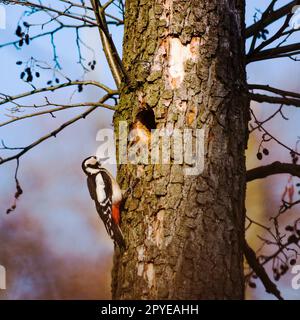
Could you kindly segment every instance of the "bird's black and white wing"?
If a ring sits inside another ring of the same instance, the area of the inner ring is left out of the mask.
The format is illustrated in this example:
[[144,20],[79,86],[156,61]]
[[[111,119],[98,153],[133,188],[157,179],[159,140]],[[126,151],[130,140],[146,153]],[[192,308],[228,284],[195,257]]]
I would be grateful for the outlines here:
[[99,173],[93,176],[89,176],[87,179],[88,188],[90,193],[91,198],[95,201],[96,208],[99,215],[102,220],[109,235],[120,247],[125,247],[123,235],[118,224],[116,224],[112,217],[112,187],[109,176],[104,170]]

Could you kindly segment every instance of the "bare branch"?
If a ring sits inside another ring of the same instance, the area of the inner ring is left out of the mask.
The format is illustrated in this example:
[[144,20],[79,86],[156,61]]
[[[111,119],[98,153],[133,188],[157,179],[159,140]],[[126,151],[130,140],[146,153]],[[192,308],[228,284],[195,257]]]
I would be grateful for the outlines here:
[[60,1],[70,5],[70,6],[75,7],[81,8],[87,10],[93,11],[94,10],[90,7],[86,5],[79,4],[68,0],[60,0]]
[[123,78],[126,77],[126,74],[121,60],[118,54],[117,50],[113,41],[110,35],[105,17],[105,7],[101,7],[100,1],[92,0],[91,1],[94,11],[99,27],[99,31],[102,43],[103,49],[117,87],[119,89]]
[[[30,41],[50,35],[50,36],[53,35],[61,30],[65,28],[67,29],[71,29],[72,28],[77,30],[83,28],[93,28],[97,26],[85,25],[87,24],[79,25],[75,25],[61,24],[61,25],[54,29],[53,30],[37,34],[37,35],[30,37],[29,38]],[[8,46],[15,46],[19,43],[19,39],[14,41],[13,41],[1,44],[0,43],[0,48],[2,48]]]
[[300,94],[295,92],[287,91],[269,86],[270,85],[268,85],[250,84],[248,84],[248,88],[251,90],[261,90],[271,92],[280,95],[284,97],[294,97],[300,99]]
[[[47,140],[52,137],[56,137],[58,133],[59,133],[67,127],[73,124],[79,120],[81,119],[85,119],[88,115],[98,108],[97,106],[93,106],[86,111],[70,120],[66,122],[59,127],[48,134],[40,138],[29,145],[25,147],[18,153],[10,157],[5,158],[0,160],[0,165],[13,160],[17,160],[29,151],[43,142]],[[116,94],[117,94],[117,91],[111,91],[111,92],[105,95],[99,102],[100,103],[105,103],[105,102]]]
[[[262,126],[263,125],[271,120],[276,117],[277,113],[278,115],[279,113],[284,120],[288,120],[283,114],[282,108],[283,110],[283,105],[281,105],[276,111],[264,120],[260,121],[257,120],[255,128],[250,122],[250,128],[249,133],[253,133],[256,130],[261,128]],[[253,111],[251,108],[251,113],[253,113]],[[263,142],[265,142],[264,140],[263,138]]]
[[282,163],[278,161],[274,162],[274,163],[267,165],[255,168],[248,171],[247,172],[247,181],[250,182],[257,179],[262,179],[267,177],[271,175],[280,174],[290,174],[294,176],[296,176],[300,178],[300,165],[287,163]]
[[247,55],[247,63],[258,61],[271,59],[284,57],[287,56],[292,56],[298,54],[299,54],[300,48],[300,43],[295,43],[297,44],[292,44],[284,46],[268,49],[255,53],[256,54]]
[[[91,11],[93,11],[93,8],[86,5],[84,5],[78,4],[68,0],[60,0],[60,1],[70,5],[73,7],[76,7]],[[105,13],[105,15],[115,21],[113,23],[112,21],[108,22],[108,24],[112,24],[112,23],[116,25],[120,25],[124,24],[124,21],[110,14]]]
[[97,26],[97,23],[96,23],[90,19],[88,19],[85,17],[68,13],[68,9],[62,11],[49,7],[45,6],[41,4],[28,1],[9,0],[9,3],[14,4],[30,7],[39,9],[47,11],[56,13],[60,16],[63,16],[77,20],[79,20],[85,22],[85,23]]
[[256,101],[262,103],[278,104],[283,105],[291,106],[300,107],[300,99],[296,99],[283,97],[277,97],[259,94],[253,93],[249,93],[251,100]]
[[299,205],[300,204],[300,200],[293,202],[292,203],[284,201],[280,209],[278,217],[281,213],[282,214],[289,210],[295,206]]
[[[278,39],[282,36],[283,36],[284,32],[289,25],[292,15],[288,15],[285,20],[281,28],[271,37],[267,40],[261,43],[258,47],[254,48],[249,52],[249,56],[251,56],[251,55],[261,51],[264,48],[272,43]],[[291,30],[294,32],[297,30]],[[291,32],[289,35],[290,35],[293,33]]]
[[16,191],[14,197],[14,201],[10,208],[7,209],[6,212],[8,214],[12,212],[16,209],[17,203],[18,200],[23,193],[23,190],[20,184],[18,177],[19,163],[19,159],[17,159],[17,162],[15,171],[15,175],[14,180],[15,178]]
[[[256,43],[258,38],[260,37],[262,32],[264,32],[264,28],[261,28],[263,29],[259,29],[254,35],[251,44],[249,52],[252,53],[255,48]],[[261,21],[264,21],[265,17],[269,15],[273,10],[274,8],[275,3],[276,5],[277,0],[272,0],[267,8],[263,13],[261,19]],[[261,22],[260,25],[261,27]]]
[[76,85],[91,85],[96,86],[104,90],[108,93],[112,91],[111,89],[104,85],[96,81],[88,80],[84,81],[74,81],[66,82],[66,83],[54,86],[46,87],[34,90],[17,95],[13,96],[5,95],[7,94],[0,93],[0,105],[2,105],[6,103],[11,102],[15,100],[29,96],[43,92],[50,91],[54,91],[63,88]]
[[[109,110],[115,111],[115,108],[107,104],[102,103],[98,102],[92,102],[88,103],[82,103],[78,104],[62,105],[58,108],[54,108],[30,114],[27,114],[23,116],[12,117],[12,119],[2,123],[0,123],[0,127],[3,127],[12,123],[26,119],[27,119],[47,114],[49,114],[53,117],[54,117],[54,113],[65,110],[78,107],[102,107]],[[52,104],[50,105],[54,105],[56,104]]]
[[115,21],[108,21],[107,24],[113,24],[117,26],[125,24],[123,23],[125,22],[121,19],[119,19],[119,18],[107,13],[105,13],[105,17],[106,15],[107,17],[112,19],[113,20]]
[[298,93],[283,90],[272,87],[265,85],[249,84],[248,87],[251,90],[261,90],[270,92],[279,95],[283,96],[282,97],[278,97],[265,95],[254,93],[250,93],[250,98],[253,100],[261,103],[264,102],[268,103],[286,105],[300,107],[300,94]]
[[258,127],[258,129],[264,132],[263,135],[263,142],[268,142],[272,140],[273,140],[278,144],[289,151],[290,151],[291,156],[293,161],[297,160],[298,157],[299,159],[300,154],[297,150],[297,143],[296,146],[296,150],[293,149],[287,145],[282,142],[267,130],[265,128],[262,124],[262,122],[258,120],[255,114],[251,108],[250,109],[251,115],[253,116],[254,120]]
[[297,244],[300,240],[300,238],[295,236],[296,237],[289,238],[289,240],[284,243],[285,244],[280,245],[279,249],[271,255],[267,257],[265,257],[264,262],[263,260],[262,265],[264,265],[271,261],[272,260],[277,257],[282,253],[292,244]]
[[246,38],[253,36],[261,30],[265,29],[266,27],[276,21],[289,14],[291,14],[293,7],[300,4],[300,0],[295,0],[282,7],[275,11],[271,12],[270,12],[262,17],[263,18],[250,26],[246,29]]
[[283,300],[283,299],[280,292],[277,287],[270,279],[264,268],[260,263],[257,258],[255,253],[251,247],[250,247],[246,241],[244,241],[244,253],[246,258],[249,265],[262,282],[267,292],[274,295],[279,300]]

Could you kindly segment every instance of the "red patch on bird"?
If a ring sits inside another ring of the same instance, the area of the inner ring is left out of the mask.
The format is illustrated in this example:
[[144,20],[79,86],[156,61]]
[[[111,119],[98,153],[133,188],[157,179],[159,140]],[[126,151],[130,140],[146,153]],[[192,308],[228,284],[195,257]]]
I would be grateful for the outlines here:
[[118,226],[120,222],[120,206],[119,204],[115,204],[113,205],[112,206],[112,217],[114,221]]

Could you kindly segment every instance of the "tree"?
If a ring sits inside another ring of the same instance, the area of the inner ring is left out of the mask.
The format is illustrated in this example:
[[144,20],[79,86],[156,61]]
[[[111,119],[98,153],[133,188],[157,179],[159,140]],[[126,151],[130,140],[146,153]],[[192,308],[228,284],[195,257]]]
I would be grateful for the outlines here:
[[[220,1],[215,0],[187,1],[147,1],[127,0],[125,8],[122,1],[110,1],[101,5],[100,1],[73,1],[60,0],[56,7],[48,5],[46,1],[4,1],[30,8],[26,15],[32,19],[36,13],[45,12],[50,18],[41,25],[40,34],[30,35],[34,24],[27,19],[17,26],[16,33],[18,40],[2,45],[14,45],[19,48],[40,37],[49,36],[53,51],[54,74],[60,70],[54,38],[64,28],[74,28],[79,57],[84,72],[95,67],[96,61],[85,62],[81,49],[83,43],[79,31],[83,28],[98,28],[104,52],[115,83],[115,89],[94,81],[65,79],[63,84],[58,77],[48,81],[48,87],[34,88],[33,78],[41,74],[32,67],[44,68],[34,59],[21,73],[21,78],[33,87],[31,91],[13,96],[2,94],[0,104],[13,104],[12,112],[19,112],[26,108],[21,99],[42,92],[59,90],[76,85],[79,91],[90,84],[106,91],[98,102],[59,105],[46,99],[45,104],[36,106],[35,113],[13,117],[1,126],[47,113],[51,115],[68,108],[88,107],[83,113],[10,156],[2,159],[1,164],[16,160],[16,201],[22,193],[18,177],[19,161],[23,155],[77,121],[86,117],[100,107],[115,110],[114,122],[117,141],[118,160],[123,157],[120,124],[123,120],[128,124],[129,134],[134,133],[129,142],[130,150],[139,155],[138,161],[130,163],[122,162],[118,164],[118,179],[121,187],[127,191],[122,212],[122,227],[127,245],[126,251],[115,249],[112,289],[114,299],[243,299],[245,282],[243,261],[244,255],[249,265],[246,282],[254,288],[254,278],[259,277],[268,292],[282,300],[281,294],[264,269],[268,262],[280,260],[280,268],[272,268],[276,279],[283,275],[287,267],[296,263],[299,238],[298,220],[287,231],[291,233],[285,243],[278,222],[279,216],[299,202],[293,202],[291,185],[287,186],[288,201],[283,197],[281,210],[269,226],[262,226],[273,239],[263,239],[264,243],[279,248],[269,255],[255,253],[245,240],[245,224],[247,219],[247,229],[257,222],[245,213],[245,199],[246,183],[278,173],[287,173],[300,177],[297,148],[287,147],[265,128],[265,123],[282,112],[283,105],[300,106],[300,97],[298,93],[256,84],[248,84],[246,80],[246,65],[257,61],[287,57],[296,60],[300,50],[300,44],[287,42],[299,29],[295,19],[300,1],[292,1],[277,8],[280,1],[272,0],[264,12],[255,14],[253,24],[245,29],[245,4],[244,0]],[[264,143],[275,141],[291,153],[292,163],[278,162],[246,171],[245,156],[249,132],[262,131],[262,139],[257,156],[260,159],[269,152]],[[147,155],[155,150],[154,129],[171,136],[175,143],[171,148],[170,161],[149,162]],[[277,111],[265,121],[260,121],[250,107],[250,100],[280,105]],[[109,24],[120,25],[125,24],[122,62],[109,31]],[[200,171],[192,171],[193,159],[179,158],[187,147],[200,141],[203,148],[197,159],[202,167]],[[268,26],[285,20],[273,35],[269,35]],[[182,135],[175,141],[175,132],[185,132],[188,128],[193,135]],[[109,10],[113,5],[117,6],[121,16],[115,16]],[[43,25],[56,24],[52,29],[43,32]],[[246,50],[246,39],[250,40],[249,51]],[[3,142],[3,149],[14,151]],[[8,212],[15,210],[15,203]]]

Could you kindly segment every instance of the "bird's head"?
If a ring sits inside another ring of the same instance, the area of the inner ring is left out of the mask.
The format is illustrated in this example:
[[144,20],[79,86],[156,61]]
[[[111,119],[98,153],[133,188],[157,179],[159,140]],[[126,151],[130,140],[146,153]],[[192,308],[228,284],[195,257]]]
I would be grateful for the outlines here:
[[87,175],[91,175],[96,174],[100,172],[101,164],[95,156],[91,156],[84,160],[82,164],[82,168],[85,174]]

